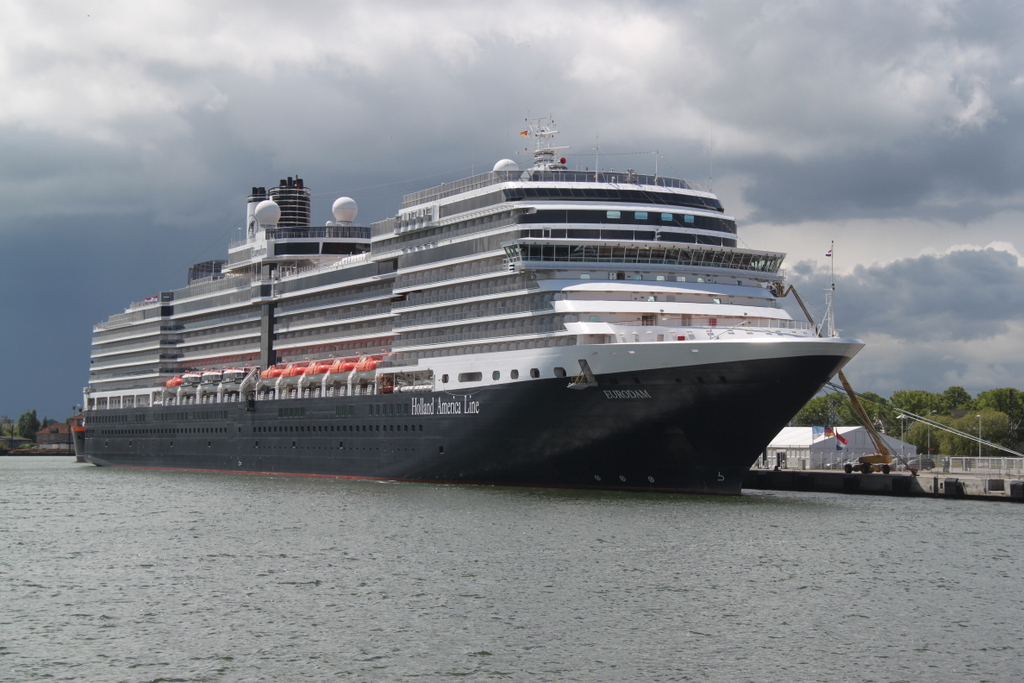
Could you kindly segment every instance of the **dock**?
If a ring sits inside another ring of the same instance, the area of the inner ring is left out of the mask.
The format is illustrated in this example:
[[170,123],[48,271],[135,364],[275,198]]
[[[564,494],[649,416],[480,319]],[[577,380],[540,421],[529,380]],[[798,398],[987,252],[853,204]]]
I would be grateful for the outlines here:
[[989,474],[956,474],[925,472],[915,476],[908,472],[878,473],[865,474],[857,473],[848,474],[840,470],[777,470],[751,469],[745,476],[742,485],[743,489],[817,492],[873,495],[959,498],[1024,502],[1024,479],[1000,477]]

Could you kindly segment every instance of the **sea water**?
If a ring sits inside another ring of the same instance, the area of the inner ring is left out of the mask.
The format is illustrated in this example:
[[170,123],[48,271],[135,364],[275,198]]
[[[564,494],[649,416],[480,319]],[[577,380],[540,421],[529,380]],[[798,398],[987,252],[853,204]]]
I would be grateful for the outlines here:
[[1024,552],[1019,531],[1024,506],[1009,503],[769,492],[723,497],[388,483],[333,479],[96,468],[65,457],[0,457],[0,681],[446,681],[1018,681],[1024,671]]

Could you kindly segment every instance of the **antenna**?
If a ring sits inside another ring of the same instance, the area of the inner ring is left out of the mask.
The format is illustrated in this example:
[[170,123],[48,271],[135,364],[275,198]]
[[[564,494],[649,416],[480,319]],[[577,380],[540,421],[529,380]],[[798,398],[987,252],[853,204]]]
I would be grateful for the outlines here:
[[834,308],[835,281],[834,274],[834,239],[831,243],[830,248],[826,255],[830,260],[830,266],[831,270],[830,277],[830,286],[826,291],[826,305],[825,324],[827,327],[829,337],[837,337],[838,333],[835,327]]

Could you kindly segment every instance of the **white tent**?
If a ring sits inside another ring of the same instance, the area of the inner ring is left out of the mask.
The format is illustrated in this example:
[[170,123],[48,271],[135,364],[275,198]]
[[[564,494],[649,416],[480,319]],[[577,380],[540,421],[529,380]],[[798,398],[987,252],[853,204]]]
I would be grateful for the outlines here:
[[[776,465],[790,469],[839,469],[846,462],[877,451],[867,430],[859,426],[834,427],[841,440],[822,427],[786,427],[771,442],[762,457],[761,465],[772,469]],[[918,454],[915,446],[882,433],[882,438],[893,454],[909,458]]]

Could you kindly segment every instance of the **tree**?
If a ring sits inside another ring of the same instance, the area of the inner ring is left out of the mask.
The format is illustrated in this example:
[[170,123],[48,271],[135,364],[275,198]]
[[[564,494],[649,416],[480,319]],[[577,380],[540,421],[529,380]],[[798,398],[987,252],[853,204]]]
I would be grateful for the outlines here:
[[1018,390],[1011,388],[1001,388],[980,393],[976,399],[977,407],[982,410],[993,410],[1006,414],[1008,421],[1008,437],[1006,446],[1015,451],[1019,450],[1018,445],[1018,431],[1022,418],[1022,404],[1024,398]]
[[37,418],[35,408],[22,414],[19,418],[17,426],[17,432],[19,436],[34,441],[37,433],[41,428],[39,420]]
[[[919,454],[926,454],[930,445],[933,454],[947,453],[942,447],[943,440],[948,433],[940,428],[930,426],[926,423],[915,420],[912,424],[908,422],[908,428],[906,432],[905,441],[916,446]],[[925,415],[933,422],[952,427],[954,421],[952,417],[943,415]]]
[[957,386],[953,386],[948,388],[942,395],[942,412],[948,413],[954,410],[971,410],[975,408],[974,401],[969,393],[963,387]]
[[893,392],[890,399],[891,405],[899,411],[905,411],[920,416],[926,417],[933,411],[940,411],[943,406],[943,396],[929,392],[914,390],[901,390]]
[[831,426],[831,410],[832,396],[825,395],[812,398],[797,414],[793,420],[793,424],[797,426]]
[[[979,422],[978,415],[981,414],[981,436],[983,440],[1005,445],[1009,436],[1008,421],[1005,414],[997,411],[987,410],[978,412],[973,411],[961,418],[949,421],[952,427],[966,434],[977,436],[979,432]],[[979,450],[977,441],[944,432],[941,443],[942,453],[949,455],[970,457],[978,455]],[[988,447],[982,446],[981,452],[983,457],[1001,457],[1006,454]]]

